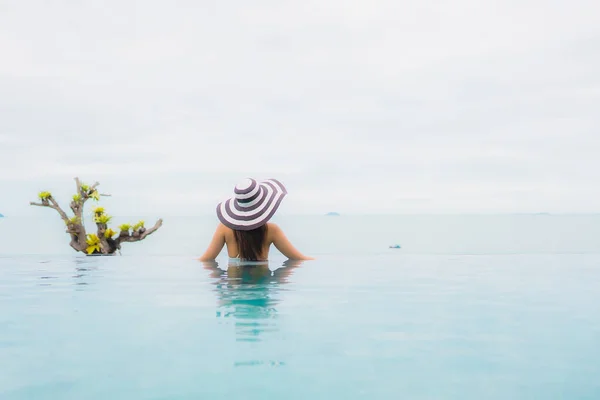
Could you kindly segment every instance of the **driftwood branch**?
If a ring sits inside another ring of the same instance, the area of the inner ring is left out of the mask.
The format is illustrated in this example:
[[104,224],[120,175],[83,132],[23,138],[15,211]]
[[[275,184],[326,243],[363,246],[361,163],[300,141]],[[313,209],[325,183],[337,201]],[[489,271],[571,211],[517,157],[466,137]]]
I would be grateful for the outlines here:
[[99,186],[99,182],[95,182],[87,191],[83,189],[80,179],[77,177],[74,179],[76,183],[76,194],[79,195],[79,200],[76,201],[75,199],[71,202],[70,207],[76,217],[79,221],[80,227],[80,231],[79,242],[81,247],[85,249],[87,246],[86,237],[87,239],[87,233],[84,226],[83,221],[83,216],[84,206],[85,202],[89,199],[91,194],[96,190],[97,186]]
[[117,238],[116,241],[119,247],[121,243],[126,242],[135,242],[140,241],[144,239],[153,233],[157,230],[162,226],[163,220],[159,219],[153,227],[148,229],[142,228],[141,227],[138,231],[134,231],[131,235],[128,231],[122,231]]
[[52,204],[52,208],[53,208],[59,213],[64,222],[68,221],[68,217],[67,215],[58,204],[52,196],[48,199],[51,204]]
[[76,177],[75,179],[77,188],[77,192],[81,197],[81,207],[83,210],[83,204],[89,199],[91,195],[96,189],[99,185],[99,182],[95,182],[87,191],[83,190],[83,188],[80,180]]
[[[72,230],[67,229],[67,233],[69,233],[71,237],[70,246],[77,251],[84,252],[86,248],[85,238],[85,234],[82,235],[79,231],[80,231],[80,229],[76,229]],[[82,240],[79,239],[83,238],[83,243],[82,245]]]
[[67,226],[66,232],[71,236],[70,246],[76,250],[87,254],[102,255],[111,255],[121,248],[121,243],[141,241],[159,229],[163,222],[160,218],[150,230],[145,228],[142,221],[134,226],[135,229],[131,232],[128,224],[124,224],[125,230],[122,230],[116,240],[111,237],[114,233],[107,225],[111,218],[102,211],[96,211],[94,220],[97,226],[97,233],[87,235],[83,220],[84,203],[93,196],[96,200],[100,196],[112,196],[108,194],[98,194],[99,181],[88,187],[84,187],[79,178],[74,178],[76,183],[77,191],[70,204],[74,217],[70,219],[48,191],[40,193],[41,202],[30,202],[30,205],[55,209],[59,214]]
[[[80,179],[77,177],[73,179],[75,179],[75,180],[77,188],[77,193],[84,193],[84,191],[82,189],[82,185]],[[91,192],[93,192],[99,184],[99,182],[95,182],[89,189],[88,193]]]

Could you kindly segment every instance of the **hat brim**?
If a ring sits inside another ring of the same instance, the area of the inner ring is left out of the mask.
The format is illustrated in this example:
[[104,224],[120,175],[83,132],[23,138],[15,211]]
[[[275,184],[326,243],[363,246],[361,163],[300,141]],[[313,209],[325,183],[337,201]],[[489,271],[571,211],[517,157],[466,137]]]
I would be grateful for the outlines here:
[[267,223],[272,217],[278,209],[283,199],[287,194],[285,187],[278,181],[274,179],[269,179],[259,183],[260,189],[263,193],[259,200],[250,206],[245,206],[239,203],[234,196],[218,204],[216,209],[219,220],[226,226],[232,229],[245,231],[255,229]]

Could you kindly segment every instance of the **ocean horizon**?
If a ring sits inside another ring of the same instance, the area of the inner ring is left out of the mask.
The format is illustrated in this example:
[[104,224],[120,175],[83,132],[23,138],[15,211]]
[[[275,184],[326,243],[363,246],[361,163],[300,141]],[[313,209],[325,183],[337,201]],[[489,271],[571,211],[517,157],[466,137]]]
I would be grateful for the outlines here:
[[[370,254],[390,251],[389,246],[399,244],[403,253],[438,254],[506,254],[529,253],[600,253],[600,214],[422,214],[400,215],[347,215],[335,216],[315,215],[277,216],[272,220],[281,226],[289,237],[305,252],[315,254]],[[50,214],[38,217],[5,217],[0,224],[0,254],[76,254],[68,245],[68,236],[64,231],[64,224],[57,215]],[[152,254],[200,255],[208,243],[218,222],[217,216],[163,216],[163,227],[142,242],[123,245],[122,254],[128,255]],[[143,219],[150,227],[159,216],[145,216],[113,217],[112,226]],[[90,218],[84,218],[88,233],[93,233],[95,228]]]

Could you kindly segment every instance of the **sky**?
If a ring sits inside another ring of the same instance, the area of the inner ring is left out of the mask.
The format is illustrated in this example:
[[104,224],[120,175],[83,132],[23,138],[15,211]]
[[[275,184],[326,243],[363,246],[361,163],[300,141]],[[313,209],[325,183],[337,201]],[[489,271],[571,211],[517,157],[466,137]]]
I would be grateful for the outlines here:
[[247,177],[278,178],[290,191],[281,210],[285,214],[340,213],[600,213],[600,2],[589,0],[505,0],[438,0],[168,1],[0,1],[0,214],[34,216],[47,211],[28,206],[40,190],[51,190],[64,205],[73,193],[75,175],[87,182],[100,181],[110,211],[117,215],[202,215],[214,213],[216,203],[231,195],[235,184]]

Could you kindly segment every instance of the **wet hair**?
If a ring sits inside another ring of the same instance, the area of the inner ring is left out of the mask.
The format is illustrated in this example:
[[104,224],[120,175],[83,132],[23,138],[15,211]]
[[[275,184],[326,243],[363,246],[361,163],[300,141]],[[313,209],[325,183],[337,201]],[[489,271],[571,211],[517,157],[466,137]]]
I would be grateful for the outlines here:
[[234,230],[235,238],[239,251],[239,257],[244,260],[251,261],[261,261],[260,257],[262,256],[267,233],[267,223],[255,229],[244,231],[238,230]]

